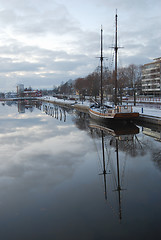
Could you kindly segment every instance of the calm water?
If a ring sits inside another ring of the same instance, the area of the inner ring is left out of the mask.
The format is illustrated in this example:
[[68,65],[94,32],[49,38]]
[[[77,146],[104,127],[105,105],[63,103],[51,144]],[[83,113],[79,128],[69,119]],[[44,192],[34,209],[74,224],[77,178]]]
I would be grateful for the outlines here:
[[0,103],[0,229],[0,238],[4,240],[12,239],[57,240],[85,240],[124,239],[160,239],[161,235],[160,223],[161,219],[161,143],[157,139],[161,133],[153,132],[147,128],[131,126],[130,131],[126,126],[121,132],[110,130],[111,134],[105,129],[90,122],[87,115],[72,111],[65,111],[52,105],[45,104],[33,106],[13,103],[9,105]]

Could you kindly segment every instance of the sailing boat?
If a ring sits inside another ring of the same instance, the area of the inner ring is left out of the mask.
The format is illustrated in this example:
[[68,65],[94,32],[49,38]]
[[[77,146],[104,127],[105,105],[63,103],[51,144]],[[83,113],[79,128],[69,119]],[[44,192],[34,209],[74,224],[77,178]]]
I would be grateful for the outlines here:
[[97,103],[93,105],[89,108],[89,113],[90,117],[96,120],[106,122],[110,120],[111,119],[126,120],[130,120],[135,119],[139,117],[139,113],[137,112],[133,112],[132,106],[126,105],[117,105],[117,53],[118,49],[117,42],[117,12],[115,16],[116,21],[116,25],[115,42],[115,48],[114,46],[115,54],[115,107],[108,106],[103,104],[103,88],[102,86],[103,70],[103,30],[101,26],[101,54],[100,58],[101,64],[101,102],[100,104]]

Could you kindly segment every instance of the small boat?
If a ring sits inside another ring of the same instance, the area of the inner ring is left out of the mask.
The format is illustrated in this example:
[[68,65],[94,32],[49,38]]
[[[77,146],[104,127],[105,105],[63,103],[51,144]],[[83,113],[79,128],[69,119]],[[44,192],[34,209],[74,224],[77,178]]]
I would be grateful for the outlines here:
[[117,42],[117,12],[115,17],[116,19],[116,25],[115,44],[115,48],[114,46],[115,54],[115,105],[114,107],[108,106],[103,104],[103,89],[102,85],[103,71],[103,43],[102,45],[103,39],[103,30],[101,26],[101,54],[100,58],[101,64],[101,102],[100,104],[96,103],[92,105],[89,109],[89,114],[91,118],[96,120],[106,122],[110,120],[110,119],[121,120],[131,120],[135,119],[139,117],[139,113],[137,112],[133,112],[133,110],[132,106],[128,105],[117,105],[117,53],[118,49]]

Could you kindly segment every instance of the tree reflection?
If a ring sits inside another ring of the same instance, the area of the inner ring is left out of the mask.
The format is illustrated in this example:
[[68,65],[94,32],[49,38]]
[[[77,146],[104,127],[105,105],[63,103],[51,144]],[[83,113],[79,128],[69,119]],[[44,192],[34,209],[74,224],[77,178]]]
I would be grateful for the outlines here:
[[159,169],[161,172],[161,150],[155,149],[157,150],[153,151],[152,157],[155,164]]

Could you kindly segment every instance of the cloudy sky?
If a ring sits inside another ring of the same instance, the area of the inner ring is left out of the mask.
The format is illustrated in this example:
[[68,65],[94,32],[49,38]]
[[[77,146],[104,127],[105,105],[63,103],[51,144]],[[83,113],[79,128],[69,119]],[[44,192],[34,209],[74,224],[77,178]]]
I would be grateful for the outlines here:
[[52,89],[54,85],[58,85],[70,79],[74,79],[85,76],[94,71],[99,64],[100,40],[100,31],[101,25],[103,26],[104,42],[104,55],[109,59],[104,61],[105,65],[110,67],[112,60],[112,51],[110,47],[113,46],[114,38],[115,13],[117,7],[118,15],[118,34],[119,46],[125,47],[119,50],[119,63],[121,67],[132,63],[137,65],[147,63],[153,59],[161,56],[161,0],[137,0],[133,1],[127,0],[44,0],[0,0],[0,92],[5,91],[16,90],[17,83],[22,83],[27,87]]

